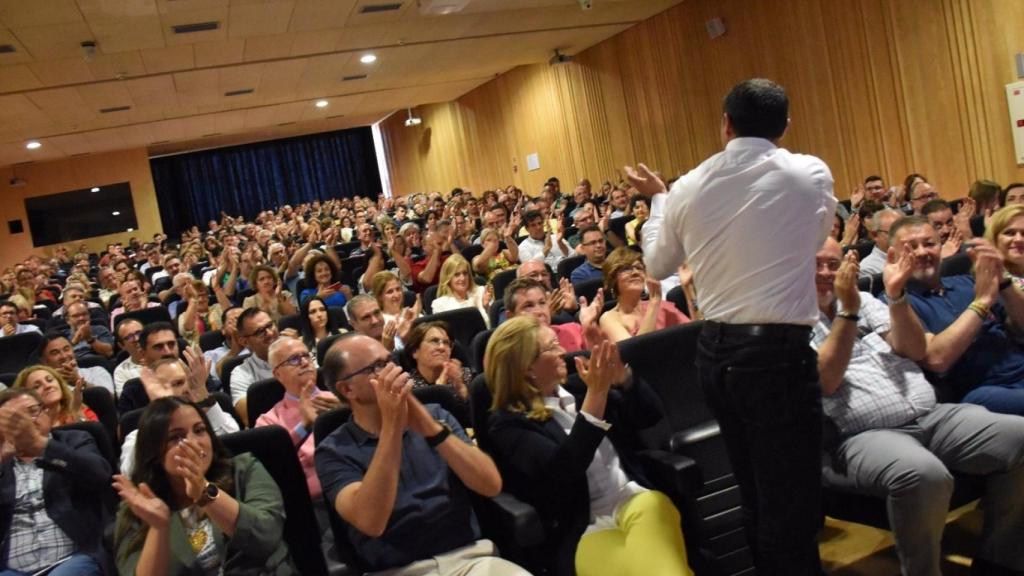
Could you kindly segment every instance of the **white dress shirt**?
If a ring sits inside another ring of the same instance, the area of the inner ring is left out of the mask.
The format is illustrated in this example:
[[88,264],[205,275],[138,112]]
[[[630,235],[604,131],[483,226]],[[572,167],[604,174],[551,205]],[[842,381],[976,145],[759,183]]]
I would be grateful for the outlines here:
[[143,366],[134,362],[130,356],[116,367],[113,374],[113,382],[116,396],[120,396],[126,382],[130,379],[140,377]]
[[556,237],[551,238],[552,245],[546,256],[544,253],[544,248],[545,244],[544,240],[537,240],[527,236],[518,246],[519,262],[526,262],[532,260],[542,260],[553,269],[556,269],[559,262],[568,256],[568,252],[563,252]]
[[825,163],[816,157],[792,153],[760,138],[733,138],[722,151],[676,181],[670,192],[653,197],[650,217],[643,227],[643,251],[648,272],[659,280],[672,274],[686,260],[693,269],[697,294],[705,318],[721,322],[747,324],[782,323],[812,326],[818,321],[814,257],[831,229],[836,205],[831,172]]
[[247,396],[247,391],[250,386],[255,383],[262,380],[273,378],[273,372],[271,366],[265,361],[252,354],[231,372],[230,391],[233,403],[236,404]]

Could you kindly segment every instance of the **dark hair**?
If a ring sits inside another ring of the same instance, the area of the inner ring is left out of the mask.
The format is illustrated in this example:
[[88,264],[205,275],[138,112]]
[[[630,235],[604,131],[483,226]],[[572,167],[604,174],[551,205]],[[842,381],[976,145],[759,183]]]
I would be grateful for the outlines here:
[[999,203],[1001,207],[1005,207],[1006,203],[1006,197],[1011,189],[1020,187],[1024,187],[1024,183],[1020,182],[1014,182],[1009,184],[1004,188],[1000,191],[999,198]]
[[528,225],[535,220],[543,218],[542,213],[538,210],[532,209],[525,212],[522,220],[524,224]]
[[43,401],[36,391],[25,387],[20,387],[16,388],[8,388],[0,392],[0,406],[1,406],[14,399],[23,396],[29,396],[42,405]]
[[240,309],[240,306],[231,306],[221,311],[221,325],[222,327],[227,324],[227,316],[229,312],[236,309]]
[[311,350],[315,349],[316,345],[314,332],[309,319],[309,310],[312,302],[317,301],[323,305],[327,314],[327,320],[326,329],[327,335],[337,334],[339,332],[337,324],[334,317],[329,312],[327,304],[322,297],[315,295],[305,299],[300,306],[299,322],[301,338],[304,344]]
[[889,232],[890,242],[895,238],[899,230],[905,227],[931,226],[930,221],[925,216],[913,215],[901,217],[891,224]]
[[[177,509],[169,478],[163,466],[168,430],[172,416],[179,408],[188,407],[196,411],[210,436],[212,451],[212,461],[205,477],[228,494],[234,494],[233,466],[232,455],[213,431],[213,427],[204,411],[186,400],[172,396],[156,399],[148,404],[139,420],[134,455],[134,469],[130,479],[135,485],[146,483],[156,496],[165,502],[172,511]],[[117,525],[126,527],[116,536],[123,539],[131,522],[139,522],[127,506],[122,506],[119,515],[123,516]],[[144,525],[136,539],[129,544],[128,549],[133,550],[142,546],[148,528]]]
[[0,309],[4,308],[5,307],[10,307],[15,308],[16,314],[18,310],[18,306],[9,300],[4,300],[0,301]]
[[331,281],[332,283],[338,280],[340,276],[340,269],[333,259],[326,255],[320,254],[312,257],[307,260],[304,269],[305,280],[307,288],[314,289],[318,287],[315,275],[316,265],[321,262],[325,262],[331,270]]
[[739,137],[756,137],[774,141],[780,138],[786,130],[789,118],[788,111],[789,104],[784,88],[771,80],[754,78],[744,81],[732,88],[724,100],[723,111],[728,116],[734,133]]
[[882,177],[878,175],[871,175],[867,177],[866,177],[863,184],[867,184],[868,182],[877,181],[884,181]]
[[244,310],[238,318],[236,322],[237,329],[240,331],[247,321],[255,317],[259,313],[264,312],[260,308],[253,306]]
[[48,345],[52,342],[59,339],[66,339],[70,344],[70,338],[64,334],[58,331],[51,330],[43,333],[43,340],[40,344],[36,352],[36,358],[45,364],[44,353]]
[[629,205],[631,211],[635,210],[636,205],[640,203],[645,204],[649,211],[650,208],[650,200],[648,197],[641,194],[636,194],[631,197]]
[[403,363],[411,368],[415,368],[416,362],[412,354],[421,347],[426,335],[430,329],[441,329],[451,340],[451,333],[449,323],[442,321],[430,321],[418,324],[412,328],[403,343],[404,347],[401,353]]
[[971,184],[968,195],[980,205],[986,205],[996,200],[1002,191],[998,183],[990,180],[983,180],[977,180]]
[[[135,322],[140,324],[145,331],[146,325],[142,321],[136,318],[130,316],[126,317],[122,315],[117,321],[114,330],[114,336],[118,343],[121,343],[121,338],[119,334],[120,328],[125,324],[129,322]],[[0,303],[0,307],[2,307],[2,303]]]
[[935,199],[926,203],[921,209],[921,216],[927,216],[932,213],[948,209],[951,209],[949,203],[941,199]]
[[169,331],[177,335],[173,325],[169,322],[165,321],[158,321],[145,324],[139,338],[139,344],[143,350],[147,347],[150,336],[158,332]]
[[587,232],[592,232],[596,232],[595,231],[599,233],[604,234],[596,224],[592,224],[584,227],[579,230],[578,232],[581,242]]
[[516,294],[520,292],[535,288],[539,288],[546,293],[546,289],[541,282],[529,277],[524,277],[515,279],[506,286],[503,300],[506,312],[510,315],[514,313],[516,301]]
[[912,173],[907,175],[903,182],[904,191],[905,195],[904,200],[909,201],[912,194],[912,185],[916,179],[920,179],[925,182],[928,182],[927,178],[923,175],[918,173]]

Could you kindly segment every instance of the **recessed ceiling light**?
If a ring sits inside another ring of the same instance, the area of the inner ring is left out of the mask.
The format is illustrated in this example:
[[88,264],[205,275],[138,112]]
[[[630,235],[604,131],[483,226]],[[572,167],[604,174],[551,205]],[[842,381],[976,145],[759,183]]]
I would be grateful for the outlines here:
[[38,141],[34,141],[34,140],[26,143],[26,148],[30,150],[34,150],[39,148],[43,145]]
[[324,108],[328,106],[329,102],[326,100],[320,100],[315,103],[316,107],[320,108]]
[[90,191],[94,193],[99,192],[100,190],[100,188],[98,187],[92,187]]
[[134,230],[135,229],[130,227],[125,230],[128,232],[133,232]]
[[364,54],[360,59],[361,62],[365,64],[370,64],[376,61],[377,57],[373,54]]
[[118,211],[113,211],[112,214],[114,216],[119,216],[120,214],[120,212]]

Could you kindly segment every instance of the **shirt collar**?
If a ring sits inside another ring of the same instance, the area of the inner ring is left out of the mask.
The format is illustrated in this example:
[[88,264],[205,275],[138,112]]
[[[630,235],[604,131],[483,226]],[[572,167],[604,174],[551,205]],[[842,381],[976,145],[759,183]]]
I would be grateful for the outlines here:
[[735,137],[726,144],[725,149],[729,151],[754,150],[761,150],[765,151],[777,148],[774,143],[766,139],[754,137]]
[[571,413],[575,413],[575,397],[561,386],[558,386],[556,396],[544,396],[543,401],[545,407],[555,410]]

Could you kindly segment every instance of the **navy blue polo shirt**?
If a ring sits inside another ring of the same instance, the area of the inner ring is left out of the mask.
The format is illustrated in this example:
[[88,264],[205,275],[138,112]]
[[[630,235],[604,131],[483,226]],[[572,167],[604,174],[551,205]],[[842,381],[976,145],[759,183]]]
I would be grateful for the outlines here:
[[[1024,350],[1007,334],[1005,309],[998,302],[992,309],[981,330],[961,357],[952,367],[948,373],[952,378],[957,394],[961,397],[972,389],[985,385],[1006,386],[1015,386],[1024,380]],[[967,275],[941,277],[943,292],[907,287],[911,305],[927,332],[937,334],[946,329],[964,312],[975,298],[974,279]]]
[[[376,571],[403,566],[415,561],[432,557],[472,543],[480,538],[480,531],[472,510],[467,489],[437,452],[428,446],[424,437],[406,429],[402,442],[402,458],[396,499],[390,519],[382,536],[372,539],[349,525],[348,538],[369,570]],[[315,452],[315,466],[327,501],[333,504],[341,490],[350,483],[362,481],[367,472],[379,440],[363,430],[351,419],[320,443]],[[435,403],[425,406],[435,419],[447,423],[462,442],[471,443],[456,419]]]

